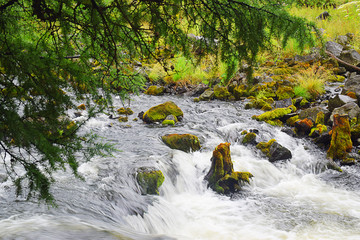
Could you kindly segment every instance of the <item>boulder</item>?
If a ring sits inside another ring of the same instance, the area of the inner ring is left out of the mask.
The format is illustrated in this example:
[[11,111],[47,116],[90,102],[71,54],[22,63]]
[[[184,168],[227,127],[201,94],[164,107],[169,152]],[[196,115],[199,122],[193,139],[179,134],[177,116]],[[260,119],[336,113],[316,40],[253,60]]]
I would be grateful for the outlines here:
[[360,75],[352,74],[351,74],[345,82],[344,89],[345,91],[354,92],[355,92],[356,96],[360,96]]
[[328,41],[327,43],[326,41],[326,50],[331,53],[335,55],[337,57],[339,57],[343,49],[343,46],[340,44],[332,41]]
[[332,123],[334,120],[334,115],[338,114],[339,115],[348,115],[348,116],[352,123],[353,122],[355,121],[357,123],[359,119],[360,115],[360,107],[354,102],[350,102],[338,108],[334,109],[331,115],[330,120]]
[[342,51],[339,57],[339,58],[347,63],[348,63],[355,66],[359,65],[360,61],[360,55],[356,50],[352,49],[350,50],[346,50]]
[[164,87],[160,86],[162,87],[155,86],[154,84],[154,86],[150,86],[145,92],[145,94],[150,95],[158,96],[163,94],[165,90]]
[[268,158],[270,162],[273,162],[281,160],[286,160],[292,158],[292,156],[291,151],[284,147],[278,143],[277,143],[275,139],[272,139],[268,142],[260,142],[256,147],[262,151]]
[[279,119],[285,116],[286,115],[296,111],[296,107],[292,105],[292,106],[285,108],[278,108],[271,111],[269,111],[259,115],[255,115],[251,117],[259,121],[264,121],[275,126],[278,121],[275,120],[278,120],[280,121],[280,125],[281,125],[281,121]]
[[253,175],[248,172],[234,172],[233,168],[233,164],[231,160],[230,149],[230,143],[222,143],[217,146],[213,152],[213,155],[211,159],[211,166],[208,173],[205,177],[205,180],[208,181],[208,187],[212,188],[215,191],[220,194],[227,194],[241,190],[241,186],[245,183],[249,183],[250,179]]
[[356,146],[360,145],[360,124],[357,124],[351,127],[351,139],[353,143],[353,145],[357,145]]
[[330,115],[330,112],[327,110],[322,108],[322,107],[316,106],[318,107],[307,108],[309,109],[304,109],[299,112],[299,119],[303,119],[307,118],[311,119],[315,122],[319,113],[322,112],[324,113],[325,122],[326,122]]
[[231,94],[226,87],[222,87],[218,85],[217,84],[214,88],[214,96],[216,99],[223,100],[227,100],[231,95]]
[[181,109],[173,102],[169,101],[151,108],[143,114],[142,118],[144,122],[148,123],[161,122],[166,119],[167,116],[172,115],[174,115],[179,121],[183,117],[183,113]]
[[210,90],[212,89],[208,89],[206,90],[199,96],[199,100],[202,101],[208,101],[213,99],[214,97],[214,91]]
[[329,12],[325,11],[323,12],[317,17],[315,18],[318,20],[326,20],[329,16],[330,18],[330,16]]
[[286,108],[292,105],[293,105],[292,100],[291,98],[286,98],[286,99],[275,101],[275,108]]
[[309,118],[304,118],[306,119],[303,119],[296,121],[294,125],[295,129],[295,132],[299,135],[309,135],[314,125],[314,121],[313,120]]
[[341,160],[346,159],[346,158],[348,154],[352,149],[351,133],[349,120],[347,115],[343,115],[335,114],[334,116],[334,120],[332,130],[332,134],[331,139],[330,146],[327,152],[327,157],[333,160]]
[[345,47],[349,42],[349,38],[345,35],[340,35],[336,37],[336,42],[340,44]]
[[256,143],[256,133],[252,132],[249,132],[248,134],[247,132],[242,140],[242,142],[244,145],[253,144],[255,145]]
[[144,195],[148,194],[159,195],[159,191],[158,190],[159,188],[162,184],[165,178],[162,172],[153,168],[148,168],[142,167],[144,168],[140,168],[137,170],[136,179],[140,187],[141,193]]
[[350,102],[356,102],[356,99],[354,99],[346,95],[340,95],[338,94],[332,98],[329,99],[328,106],[329,111],[331,111],[331,112],[336,108],[338,108]]
[[200,142],[197,136],[190,134],[167,134],[169,135],[162,136],[162,141],[168,146],[173,149],[176,149],[181,150],[185,152],[196,151],[200,149],[201,147]]

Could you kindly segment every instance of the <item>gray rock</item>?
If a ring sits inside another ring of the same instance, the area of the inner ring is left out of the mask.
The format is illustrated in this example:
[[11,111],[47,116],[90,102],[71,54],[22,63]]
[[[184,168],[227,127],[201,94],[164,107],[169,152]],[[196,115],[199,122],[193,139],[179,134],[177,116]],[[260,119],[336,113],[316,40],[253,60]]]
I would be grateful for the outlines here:
[[287,99],[280,100],[275,102],[275,108],[284,108],[288,107],[292,105],[292,100],[291,98],[287,98]]
[[342,115],[347,114],[349,117],[350,121],[355,118],[357,118],[357,120],[360,116],[360,107],[354,102],[350,102],[340,107],[334,109],[331,115],[330,120],[332,123],[333,121],[333,116],[336,114]]
[[212,100],[214,97],[214,91],[213,91],[209,89],[207,90],[201,94],[199,98],[201,101],[205,101]]
[[329,12],[325,11],[323,12],[317,17],[315,18],[318,20],[326,20],[329,16],[330,18],[330,16]]
[[342,46],[346,46],[349,42],[349,40],[347,36],[341,35],[339,36],[337,36],[336,41],[338,43],[342,45]]
[[[323,112],[325,115],[326,116],[330,115],[328,110],[325,109],[318,106],[316,107],[314,107],[302,110],[299,114],[299,118],[302,119],[308,118],[314,121],[315,123],[317,115],[319,112]],[[326,118],[325,121],[326,123]]]
[[343,46],[340,44],[332,41],[328,41],[327,43],[326,41],[326,50],[333,54],[337,57],[339,57],[343,49]]
[[360,55],[356,50],[352,49],[350,50],[346,50],[342,51],[339,57],[339,58],[348,63],[352,65],[356,66],[360,64]]
[[338,108],[348,103],[352,102],[356,102],[357,100],[350,97],[346,95],[336,95],[336,96],[330,99],[329,100],[328,106],[328,110],[332,112],[335,108]]
[[302,56],[298,55],[296,55],[294,59],[296,63],[297,62],[311,62],[319,60],[321,57],[322,56],[318,53],[313,53],[311,54]]
[[346,91],[350,91],[355,92],[357,96],[360,96],[360,75],[356,75],[356,73],[351,73],[347,80],[345,81],[344,90]]
[[275,142],[270,146],[269,151],[269,161],[272,162],[276,161],[289,159],[293,157],[292,156],[291,151],[279,144],[280,143]]

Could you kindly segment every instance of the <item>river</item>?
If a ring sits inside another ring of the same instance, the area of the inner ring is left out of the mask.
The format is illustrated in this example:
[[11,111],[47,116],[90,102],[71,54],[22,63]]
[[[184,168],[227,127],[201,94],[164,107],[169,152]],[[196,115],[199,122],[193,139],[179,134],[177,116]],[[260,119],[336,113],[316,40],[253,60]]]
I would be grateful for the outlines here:
[[[343,174],[326,168],[326,155],[315,146],[311,141],[292,137],[276,127],[251,119],[252,115],[261,113],[257,110],[245,110],[242,102],[230,102],[216,101],[195,103],[188,97],[164,96],[160,97],[141,95],[132,97],[131,107],[135,114],[129,117],[129,123],[120,123],[104,114],[89,121],[84,127],[83,131],[93,131],[115,146],[119,151],[108,157],[98,157],[89,162],[82,162],[78,170],[86,180],[75,179],[70,172],[57,172],[54,176],[56,181],[51,190],[56,199],[56,208],[15,196],[13,184],[6,177],[4,170],[0,169],[0,239],[55,239],[181,239],[208,239],[245,240],[286,239],[360,239],[360,166],[343,167]],[[235,171],[249,171],[254,175],[250,184],[244,187],[243,191],[229,196],[218,195],[208,188],[204,178],[210,167],[212,152],[216,146],[223,142],[231,142],[231,154]],[[140,111],[145,111],[151,107],[169,100],[174,101],[184,112],[183,122],[174,127],[163,127],[159,125],[147,125],[141,121],[132,121]],[[241,130],[258,129],[257,141],[267,141],[274,138],[281,144],[291,150],[293,157],[288,161],[270,163],[254,146],[245,146],[241,144]],[[155,167],[161,170],[165,177],[159,196],[141,195],[133,173],[140,167]],[[199,136],[202,146],[201,151],[190,153],[170,149],[159,139],[167,133],[189,133]],[[119,99],[115,99],[115,106],[119,109],[122,105]]]

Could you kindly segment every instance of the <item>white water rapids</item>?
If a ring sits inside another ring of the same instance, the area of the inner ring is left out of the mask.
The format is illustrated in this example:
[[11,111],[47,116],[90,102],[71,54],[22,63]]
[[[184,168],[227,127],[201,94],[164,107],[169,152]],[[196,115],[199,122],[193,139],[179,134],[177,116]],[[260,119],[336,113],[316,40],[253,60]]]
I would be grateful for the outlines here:
[[[340,173],[325,168],[326,158],[324,153],[308,140],[294,138],[281,131],[280,127],[274,127],[251,119],[252,115],[260,113],[260,111],[244,110],[241,102],[222,102],[218,101],[195,103],[188,97],[164,97],[142,96],[134,98],[131,107],[136,114],[158,104],[172,99],[184,112],[183,124],[173,127],[149,126],[140,121],[136,122],[131,121],[136,115],[130,116],[128,124],[109,119],[104,115],[88,122],[85,130],[93,130],[115,145],[123,152],[114,153],[114,157],[98,158],[82,164],[79,170],[85,177],[85,181],[74,179],[70,173],[56,173],[57,181],[52,190],[57,200],[58,207],[54,208],[33,202],[15,196],[12,184],[3,174],[0,186],[0,239],[200,239],[254,240],[275,239],[360,239],[360,170],[359,166],[343,167],[344,172]],[[249,171],[254,175],[250,184],[245,186],[242,192],[229,196],[220,195],[207,188],[204,178],[210,167],[210,158],[215,147],[222,142],[231,142],[231,155],[235,171]],[[241,145],[241,130],[259,129],[257,141],[267,141],[273,138],[292,152],[292,159],[274,164],[269,162],[255,147]],[[156,167],[164,173],[165,181],[161,187],[159,196],[142,196],[134,177],[136,169],[145,166]],[[170,149],[161,142],[160,137],[169,133],[190,133],[199,136],[202,144],[202,151],[189,153]]]

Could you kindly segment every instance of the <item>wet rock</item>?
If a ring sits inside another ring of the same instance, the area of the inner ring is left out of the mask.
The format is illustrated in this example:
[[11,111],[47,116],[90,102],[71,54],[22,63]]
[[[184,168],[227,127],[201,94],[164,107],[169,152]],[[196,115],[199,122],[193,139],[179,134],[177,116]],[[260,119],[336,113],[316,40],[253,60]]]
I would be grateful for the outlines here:
[[296,121],[294,125],[296,133],[299,135],[309,135],[314,125],[314,121],[313,120],[309,118],[307,118],[300,120]]
[[249,132],[248,134],[247,132],[242,140],[242,143],[245,145],[251,144],[254,145],[256,144],[256,134],[253,132]]
[[125,108],[124,107],[117,109],[117,112],[118,114],[131,115],[134,113],[131,108]]
[[246,183],[249,183],[250,179],[253,175],[248,172],[234,172],[233,168],[233,164],[231,160],[230,149],[230,143],[222,143],[217,146],[213,152],[213,155],[211,159],[211,166],[209,171],[205,177],[205,180],[208,181],[208,186],[218,193],[221,194],[227,194],[241,190],[241,186]]
[[331,140],[331,134],[330,136],[329,132],[325,132],[320,135],[320,136],[315,138],[314,141],[317,145],[324,147],[328,146],[330,144]]
[[334,117],[334,121],[332,129],[332,134],[330,146],[327,152],[327,157],[334,160],[341,160],[346,158],[348,153],[352,150],[351,132],[349,120],[347,115],[341,115],[335,114]]
[[140,187],[141,193],[144,195],[148,194],[159,195],[159,188],[162,184],[165,178],[162,172],[153,168],[146,168],[144,167],[137,170],[136,179]]
[[326,41],[326,50],[333,54],[337,57],[339,57],[343,49],[343,46],[340,44],[332,41],[328,41],[327,43]]
[[293,105],[287,108],[278,108],[271,111],[266,112],[260,115],[255,115],[251,117],[259,121],[264,121],[272,125],[282,125],[282,123],[279,119],[285,116],[286,115],[296,111],[295,105],[294,107]]
[[312,128],[309,134],[309,137],[313,138],[317,138],[321,136],[324,132],[327,132],[327,127],[325,125],[321,124],[317,124],[316,126]]
[[208,89],[202,93],[199,98],[200,101],[208,101],[213,99],[214,97],[214,91],[210,90],[212,89]]
[[161,122],[166,119],[166,117],[170,115],[174,115],[179,121],[183,117],[183,113],[181,109],[173,102],[169,101],[151,108],[143,114],[142,118],[144,122],[148,123]]
[[145,92],[145,94],[150,95],[159,96],[163,94],[165,90],[164,87],[160,86],[162,87],[155,86],[154,84],[154,86],[150,86]]
[[270,162],[273,162],[281,160],[286,160],[292,158],[292,156],[291,151],[284,147],[278,143],[277,143],[275,139],[272,139],[268,142],[260,142],[256,147],[262,151],[268,158]]
[[333,111],[336,108],[338,108],[348,103],[352,102],[356,102],[356,99],[354,99],[348,96],[344,95],[337,95],[330,99],[329,98],[328,107],[329,111]]
[[80,104],[82,105],[77,106],[77,109],[82,110],[86,110],[86,108],[85,104]]
[[181,150],[185,152],[196,151],[200,149],[201,147],[200,142],[197,136],[190,134],[169,134],[162,137],[162,141],[168,146],[173,149],[176,149]]

